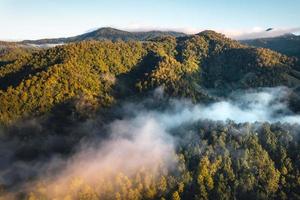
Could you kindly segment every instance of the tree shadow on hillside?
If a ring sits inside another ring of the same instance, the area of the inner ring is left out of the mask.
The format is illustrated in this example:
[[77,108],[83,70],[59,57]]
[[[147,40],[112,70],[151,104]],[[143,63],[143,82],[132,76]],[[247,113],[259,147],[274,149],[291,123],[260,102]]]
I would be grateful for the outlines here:
[[5,66],[6,65],[11,64],[15,61],[0,61],[0,68]]
[[157,64],[161,59],[155,52],[151,51],[142,59],[142,61],[138,64],[130,71],[126,73],[120,75],[116,77],[117,79],[117,83],[116,83],[114,88],[113,89],[114,93],[114,97],[117,99],[121,99],[136,95],[136,94],[140,92],[138,91],[135,84],[143,77],[148,73],[149,73],[153,70],[154,70]]
[[29,66],[24,66],[23,68],[16,72],[14,72],[10,73],[5,76],[1,78],[0,79],[0,88],[1,90],[5,90],[10,86],[15,87],[17,86],[30,75],[34,76],[36,74],[44,70],[45,69],[34,69]]

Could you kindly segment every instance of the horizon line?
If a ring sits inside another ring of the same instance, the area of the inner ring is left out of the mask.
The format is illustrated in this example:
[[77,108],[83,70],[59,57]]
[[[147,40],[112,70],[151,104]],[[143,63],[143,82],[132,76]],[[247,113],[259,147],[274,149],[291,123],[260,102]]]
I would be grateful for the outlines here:
[[173,32],[182,33],[188,35],[194,35],[201,32],[208,30],[214,31],[222,34],[229,38],[237,40],[257,39],[262,38],[269,38],[281,36],[288,34],[293,34],[299,37],[300,33],[300,27],[288,28],[271,28],[271,31],[267,31],[271,27],[266,28],[256,27],[250,30],[222,30],[207,28],[208,29],[196,28],[173,28],[151,27],[130,27],[104,26],[99,26],[101,27],[93,28],[89,29],[80,33],[68,34],[64,36],[43,36],[35,38],[33,37],[32,39],[28,38],[13,39],[9,38],[0,38],[0,41],[11,42],[20,42],[28,40],[36,40],[51,39],[66,38],[73,37],[93,32],[102,29],[108,28],[114,29],[119,31],[123,31],[131,33],[146,32],[158,31],[159,32]]

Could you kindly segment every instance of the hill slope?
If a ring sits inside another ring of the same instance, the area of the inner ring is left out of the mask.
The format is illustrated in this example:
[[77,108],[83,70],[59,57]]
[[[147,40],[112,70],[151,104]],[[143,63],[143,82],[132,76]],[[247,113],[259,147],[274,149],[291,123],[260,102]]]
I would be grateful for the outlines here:
[[[295,60],[283,55],[267,49],[254,48],[246,46],[212,31],[205,31],[195,35],[177,38],[168,36],[159,38],[143,43],[135,41],[130,42],[90,41],[77,43],[36,51],[7,62],[5,55],[0,58],[1,63],[0,70],[0,96],[1,100],[0,111],[0,121],[7,123],[25,117],[35,116],[51,111],[54,107],[71,101],[74,109],[80,113],[86,110],[96,110],[100,107],[111,105],[123,98],[143,94],[156,88],[162,86],[167,94],[178,97],[187,97],[197,101],[205,101],[212,98],[205,91],[206,89],[215,90],[217,95],[224,95],[233,89],[244,89],[254,87],[270,87],[282,85],[295,87],[299,85],[300,79]],[[89,114],[93,112],[84,112]]]

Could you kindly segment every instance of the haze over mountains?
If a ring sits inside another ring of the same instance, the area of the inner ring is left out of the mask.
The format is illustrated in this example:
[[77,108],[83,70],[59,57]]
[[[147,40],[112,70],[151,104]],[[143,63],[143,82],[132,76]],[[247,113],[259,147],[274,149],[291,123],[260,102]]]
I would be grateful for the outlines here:
[[[300,115],[300,69],[298,45],[299,36],[289,35],[275,38],[241,41],[233,40],[213,31],[205,31],[192,35],[175,32],[150,31],[133,33],[109,28],[102,28],[85,34],[69,38],[49,39],[18,42],[0,42],[0,125],[0,192],[0,199],[84,199],[88,200],[105,199],[253,199],[299,199],[300,149],[299,133]],[[53,47],[48,44],[62,44]]]
[[[136,40],[143,41],[152,39],[156,37],[165,36],[172,36],[177,37],[189,35],[189,34],[183,32],[173,31],[149,30],[151,31],[125,31],[114,28],[108,27],[103,27],[83,34],[72,37],[64,38],[52,38],[36,40],[24,40],[23,43],[42,44],[56,44],[61,43],[76,42],[86,40],[122,40],[126,41],[131,40]],[[276,36],[271,36],[267,37],[268,34],[260,38],[268,39],[280,37],[285,36],[293,36],[298,37],[291,33],[279,31]],[[248,37],[244,35],[242,40],[247,40],[252,41],[250,40],[260,39],[259,34],[260,33],[256,33],[257,36],[253,39],[246,38]],[[269,28],[265,30],[265,33],[270,32],[270,36],[274,32],[274,28]],[[282,35],[277,35],[281,33],[279,32],[283,32]],[[254,36],[249,35],[250,38]]]
[[[49,47],[63,44],[73,42],[78,42],[88,40],[108,40],[115,41],[119,40],[128,41],[145,41],[160,37],[166,36],[181,37],[189,35],[183,32],[169,31],[158,31],[130,32],[108,27],[103,27],[83,34],[72,37],[62,38],[51,38],[36,40],[24,40],[20,42],[15,42],[15,44],[31,45],[37,47]],[[256,47],[268,48],[286,55],[300,57],[299,53],[300,51],[299,46],[300,36],[289,33],[285,33],[284,35],[272,37],[268,37],[252,39],[247,39],[240,40],[241,43]],[[265,32],[271,32],[275,29],[271,28],[267,28]]]
[[300,36],[299,36],[292,34],[286,34],[278,37],[268,38],[261,38],[250,40],[245,40],[241,42],[243,43],[257,47],[268,48],[273,50],[287,55],[290,56],[295,56],[299,58],[300,58]]
[[85,40],[110,40],[114,41],[118,40],[129,41],[129,40],[144,41],[163,36],[175,36],[173,37],[185,36],[186,34],[184,33],[172,31],[158,31],[136,32],[132,32],[124,31],[113,28],[108,27],[104,27],[84,34],[72,37],[66,38],[49,39],[35,40],[34,41],[30,40],[26,40],[21,43],[40,44],[57,44],[62,43],[77,42]]

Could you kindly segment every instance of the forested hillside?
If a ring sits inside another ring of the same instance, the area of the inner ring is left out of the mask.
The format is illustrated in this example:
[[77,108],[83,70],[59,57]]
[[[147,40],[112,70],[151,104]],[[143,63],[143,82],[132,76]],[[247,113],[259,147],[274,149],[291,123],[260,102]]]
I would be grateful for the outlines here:
[[96,41],[89,38],[50,48],[27,47],[19,43],[0,43],[0,199],[26,199],[30,200],[45,199],[76,199],[85,200],[108,199],[173,199],[300,199],[300,146],[299,133],[300,67],[297,59],[265,48],[256,48],[242,44],[213,31],[204,31],[194,35],[176,35],[169,34],[145,36],[139,41],[118,40],[121,35],[110,40]]
[[[37,51],[30,53],[17,49],[11,53],[1,55],[0,82],[1,91],[0,95],[2,99],[0,109],[2,123],[9,123],[27,116],[35,116],[49,111],[57,105],[72,101],[80,105],[84,105],[94,110],[100,107],[112,105],[118,98],[122,98],[128,94],[135,95],[154,89],[159,86],[163,86],[166,92],[171,96],[192,98],[195,102],[209,98],[203,88],[216,89],[222,91],[237,89],[244,89],[252,87],[271,87],[280,85],[295,86],[299,84],[299,73],[294,59],[266,49],[258,49],[245,46],[212,31],[206,31],[196,35],[178,38],[170,37],[163,37],[144,42],[136,42],[86,41]],[[9,57],[15,53],[19,55],[14,58]]]

